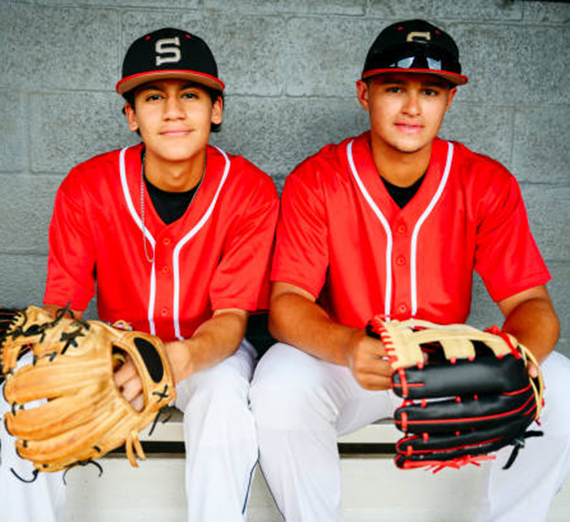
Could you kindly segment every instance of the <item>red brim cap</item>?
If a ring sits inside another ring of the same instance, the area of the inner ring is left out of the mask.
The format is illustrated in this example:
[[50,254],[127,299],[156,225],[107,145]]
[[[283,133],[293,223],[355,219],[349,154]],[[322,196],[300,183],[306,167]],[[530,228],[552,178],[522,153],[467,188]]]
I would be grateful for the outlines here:
[[225,84],[219,79],[213,76],[207,74],[193,71],[173,69],[171,70],[164,70],[149,72],[138,73],[124,78],[119,81],[116,86],[116,91],[120,94],[127,92],[145,83],[157,80],[172,79],[181,79],[191,81],[205,86],[221,92],[225,89]]
[[204,40],[199,37],[188,32],[172,28],[164,28],[143,36],[134,41],[127,51],[123,63],[121,80],[116,84],[116,89],[119,94],[123,94],[143,84],[154,80],[175,79],[185,79],[205,86],[218,91],[223,91],[225,87],[224,83],[218,78],[218,71],[216,62],[212,52]]

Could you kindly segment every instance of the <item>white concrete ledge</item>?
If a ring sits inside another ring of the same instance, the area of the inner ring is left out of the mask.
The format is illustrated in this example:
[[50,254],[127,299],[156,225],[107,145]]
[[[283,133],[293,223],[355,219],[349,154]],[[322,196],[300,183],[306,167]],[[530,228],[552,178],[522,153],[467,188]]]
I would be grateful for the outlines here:
[[[394,444],[402,435],[390,420],[386,419],[369,425],[357,431],[339,438],[338,442],[345,444]],[[149,436],[150,427],[144,430],[140,436],[140,441],[159,442],[184,442],[183,432],[182,413],[174,408],[168,410],[167,415],[171,415],[171,419],[164,423],[159,421],[155,427],[153,434]]]

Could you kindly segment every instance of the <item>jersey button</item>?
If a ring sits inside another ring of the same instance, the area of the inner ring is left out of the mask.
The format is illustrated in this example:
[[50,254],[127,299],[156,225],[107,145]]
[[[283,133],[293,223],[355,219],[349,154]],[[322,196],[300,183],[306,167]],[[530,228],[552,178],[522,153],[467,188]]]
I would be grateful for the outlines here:
[[161,271],[163,275],[168,276],[170,274],[170,270],[169,266],[163,266],[161,270]]
[[402,234],[406,233],[407,229],[406,225],[404,224],[400,224],[397,228],[397,232],[401,234]]
[[404,266],[406,264],[406,260],[404,256],[399,256],[396,260],[397,265],[400,266]]
[[401,314],[403,314],[407,312],[407,309],[408,311],[407,305],[402,303],[398,307],[398,312]]
[[163,245],[170,245],[171,241],[170,238],[166,237],[162,240]]
[[165,317],[168,316],[169,312],[168,308],[164,307],[160,310],[160,312],[161,316]]

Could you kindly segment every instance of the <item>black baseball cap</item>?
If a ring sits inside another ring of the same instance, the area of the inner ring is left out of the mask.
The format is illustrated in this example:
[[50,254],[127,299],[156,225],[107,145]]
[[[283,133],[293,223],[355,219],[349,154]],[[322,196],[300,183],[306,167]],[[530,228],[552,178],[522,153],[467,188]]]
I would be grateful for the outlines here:
[[433,74],[444,78],[455,85],[461,85],[468,82],[468,78],[461,74],[461,66],[459,60],[459,51],[457,45],[449,34],[424,20],[415,19],[396,23],[385,28],[378,36],[372,45],[367,55],[361,79],[365,79],[388,72],[400,72]]
[[188,32],[173,28],[164,28],[145,35],[134,41],[128,49],[123,62],[122,73],[122,79],[116,84],[116,89],[119,94],[124,94],[140,85],[154,80],[169,79],[187,79],[221,92],[226,88],[224,84],[218,77],[218,71],[215,59],[208,45],[199,37]]

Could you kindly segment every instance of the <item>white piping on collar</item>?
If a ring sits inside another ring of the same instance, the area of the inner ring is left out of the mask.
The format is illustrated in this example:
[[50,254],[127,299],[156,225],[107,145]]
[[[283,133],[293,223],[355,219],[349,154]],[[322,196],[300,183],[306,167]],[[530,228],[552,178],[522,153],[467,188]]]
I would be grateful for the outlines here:
[[220,193],[229,173],[231,163],[227,155],[222,149],[215,147],[223,156],[226,162],[222,178],[210,205],[205,213],[200,220],[177,244],[174,250],[173,257],[174,294],[173,303],[173,316],[175,335],[179,340],[183,340],[180,329],[179,317],[180,309],[180,274],[179,261],[180,251],[188,241],[194,237],[205,224],[211,216],[217,202]]
[[354,139],[347,144],[347,156],[352,173],[363,196],[384,228],[387,237],[386,254],[386,285],[384,307],[385,305],[384,314],[389,321],[391,306],[392,282],[392,263],[391,263],[393,244],[393,239],[390,227],[386,219],[368,192],[357,172],[354,162],[352,150]]
[[124,147],[120,153],[120,176],[123,193],[127,206],[132,217],[137,225],[144,234],[151,246],[153,251],[153,260],[151,270],[149,299],[147,311],[147,317],[149,324],[149,330],[152,335],[156,335],[156,330],[154,320],[154,309],[156,293],[156,279],[154,257],[154,251],[156,242],[152,235],[147,228],[143,226],[142,222],[135,209],[129,192],[126,174],[125,159],[126,150],[130,147]]
[[448,141],[448,149],[446,163],[443,175],[436,192],[428,205],[416,223],[412,236],[411,243],[411,271],[410,275],[411,305],[411,312],[412,318],[416,316],[418,306],[417,299],[417,244],[419,232],[423,224],[439,200],[447,182],[453,158],[454,148],[452,143]]

